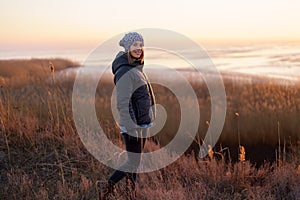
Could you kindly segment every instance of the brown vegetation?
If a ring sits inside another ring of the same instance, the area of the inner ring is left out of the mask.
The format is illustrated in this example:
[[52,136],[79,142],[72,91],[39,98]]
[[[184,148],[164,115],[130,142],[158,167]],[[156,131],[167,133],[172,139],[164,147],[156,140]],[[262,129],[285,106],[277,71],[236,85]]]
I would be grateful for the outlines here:
[[[95,184],[97,180],[104,180],[113,171],[97,160],[87,151],[77,134],[72,115],[71,105],[72,89],[74,77],[60,79],[50,81],[34,78],[21,87],[9,87],[2,83],[0,90],[0,193],[1,199],[97,199]],[[282,150],[274,163],[266,163],[260,167],[255,167],[249,162],[247,155],[252,149],[244,148],[246,159],[242,159],[238,162],[228,162],[224,157],[225,151],[211,150],[211,156],[204,159],[195,160],[193,156],[184,156],[166,168],[150,173],[140,175],[138,181],[138,199],[258,199],[300,199],[300,143],[290,142],[284,139],[280,140],[289,152]],[[266,81],[243,84],[232,79],[225,79],[228,104],[228,113],[221,141],[240,131],[242,147],[249,136],[245,133],[258,134],[273,133],[267,137],[278,135],[278,120],[280,123],[280,135],[284,135],[289,132],[293,135],[299,135],[299,128],[296,121],[299,117],[299,82],[292,85],[282,85]],[[112,87],[111,82],[105,82],[97,91],[96,97],[98,116],[103,129],[116,144],[122,145],[119,137],[118,130],[110,112],[110,95]],[[166,106],[166,110],[173,111],[169,106],[176,103],[168,89],[155,86],[158,102]],[[173,120],[177,120],[176,115],[166,125],[158,137],[169,139],[168,135],[174,133],[174,124]],[[209,96],[204,92],[206,88],[202,88],[198,95],[200,107],[206,107],[209,103]],[[117,187],[118,193],[114,199],[125,199],[124,181]],[[157,147],[154,143],[148,142],[145,150],[150,151]],[[205,120],[200,126],[200,131],[206,130],[209,123]],[[209,109],[202,112],[203,119],[209,119]],[[203,83],[199,82],[193,86],[199,89]],[[47,69],[49,73],[51,77],[51,69]],[[240,129],[236,130],[238,122]],[[48,67],[47,60],[44,67]],[[223,150],[227,148],[223,144]]]
[[79,66],[79,64],[69,60],[57,58],[45,59],[38,59],[34,58],[36,59],[32,59],[26,60],[28,59],[10,60],[0,60],[0,83],[1,85],[5,84],[9,84],[11,86],[18,87],[22,86],[27,83],[35,77],[39,79],[46,78],[51,74],[50,67],[51,62],[55,66],[55,70],[58,71],[68,68],[77,67]]

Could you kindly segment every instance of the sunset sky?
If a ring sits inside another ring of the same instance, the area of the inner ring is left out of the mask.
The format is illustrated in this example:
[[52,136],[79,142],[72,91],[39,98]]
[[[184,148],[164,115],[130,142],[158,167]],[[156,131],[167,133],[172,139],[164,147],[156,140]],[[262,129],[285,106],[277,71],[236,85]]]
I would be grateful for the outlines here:
[[63,48],[83,48],[92,47],[115,35],[135,29],[146,28],[164,28],[179,32],[199,42],[216,42],[267,41],[300,41],[300,0],[258,0],[244,1],[234,0],[186,1],[166,0],[138,1],[122,1],[112,0],[108,1],[92,0],[79,1],[69,0],[11,0],[0,2],[0,22],[1,28],[0,49],[28,49]]

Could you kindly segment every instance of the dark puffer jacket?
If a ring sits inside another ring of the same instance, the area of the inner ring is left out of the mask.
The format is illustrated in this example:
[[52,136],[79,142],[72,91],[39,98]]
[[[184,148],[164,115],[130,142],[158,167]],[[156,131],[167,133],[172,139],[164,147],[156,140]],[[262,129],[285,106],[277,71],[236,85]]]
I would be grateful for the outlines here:
[[138,128],[138,125],[150,124],[154,120],[155,114],[155,99],[151,85],[148,80],[147,76],[143,73],[143,63],[139,60],[138,60],[131,64],[129,64],[127,54],[124,52],[119,52],[112,64],[112,71],[114,75],[114,83],[116,84],[117,94],[117,107],[119,114],[120,121],[119,122],[120,126],[124,126],[128,131],[133,129]]

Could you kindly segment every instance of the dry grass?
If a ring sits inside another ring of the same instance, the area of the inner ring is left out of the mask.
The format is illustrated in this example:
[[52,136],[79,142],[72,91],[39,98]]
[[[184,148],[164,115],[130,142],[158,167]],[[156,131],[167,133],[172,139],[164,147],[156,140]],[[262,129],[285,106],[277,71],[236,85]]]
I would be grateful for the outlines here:
[[[229,162],[224,157],[224,151],[220,152],[211,148],[211,156],[201,160],[195,160],[193,156],[184,156],[166,168],[150,173],[140,175],[138,181],[138,193],[139,199],[258,199],[300,199],[300,144],[290,143],[289,148],[287,139],[285,148],[291,151],[281,151],[281,159],[273,163],[266,163],[259,167],[254,167],[246,156],[252,151],[244,145],[245,141],[250,138],[247,134],[278,134],[276,123],[280,120],[280,136],[294,132],[299,135],[299,128],[294,117],[299,116],[299,84],[291,86],[279,85],[270,82],[245,84],[235,83],[228,81],[225,83],[228,101],[228,113],[222,140],[231,142],[238,148],[237,137],[231,140],[231,135],[236,135],[237,120],[235,113],[239,113],[239,128],[241,147],[240,156],[242,162]],[[98,161],[86,150],[76,132],[71,111],[71,96],[74,76],[68,79],[58,80],[54,82],[34,79],[22,87],[10,87],[3,85],[0,89],[0,169],[0,199],[97,199],[95,184],[97,180],[104,180],[113,171]],[[109,82],[108,84],[97,91],[96,99],[99,119],[103,129],[115,143],[120,143],[118,131],[110,113],[109,92],[112,86]],[[156,86],[156,92],[159,102],[165,105],[167,111],[171,111],[170,106],[176,107],[176,102],[167,90]],[[158,139],[167,139],[175,129],[173,120],[178,120],[175,112],[174,118],[170,118]],[[209,104],[209,99],[205,91],[198,94],[200,107]],[[118,194],[114,199],[126,199],[123,189],[125,182],[118,185]],[[148,142],[147,151],[157,148],[156,144]],[[206,129],[210,122],[204,121],[200,128],[200,132]],[[203,110],[203,119],[209,119],[209,111]],[[204,87],[200,83],[193,87]],[[52,72],[49,68],[49,78]],[[284,144],[284,138],[280,141]],[[52,61],[56,69],[56,64]]]
[[51,73],[50,66],[51,62],[55,67],[55,70],[59,71],[67,68],[78,67],[79,64],[69,60],[57,58],[45,59],[39,59],[35,58],[30,60],[24,59],[14,60],[16,59],[10,60],[0,60],[0,84],[2,85],[7,84],[14,87],[21,87],[29,81],[35,78],[39,79],[48,78]]

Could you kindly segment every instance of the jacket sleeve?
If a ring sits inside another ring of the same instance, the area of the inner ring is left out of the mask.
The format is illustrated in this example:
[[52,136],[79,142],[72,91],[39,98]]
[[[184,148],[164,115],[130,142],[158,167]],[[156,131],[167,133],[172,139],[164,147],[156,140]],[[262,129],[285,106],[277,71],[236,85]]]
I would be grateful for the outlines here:
[[121,126],[125,126],[125,127],[127,131],[133,130],[138,127],[134,121],[136,120],[131,118],[134,117],[134,113],[129,113],[134,111],[133,110],[133,109],[129,107],[133,105],[130,102],[132,94],[134,91],[134,76],[130,70],[123,74],[121,78],[117,79],[116,87],[117,93],[117,107],[119,114],[119,123]]
[[151,98],[151,109],[152,113],[151,118],[153,122],[156,117],[156,101],[155,97],[151,83],[150,83],[148,78],[146,74],[144,72],[143,75],[144,76],[147,83],[148,88],[149,90],[149,94]]

